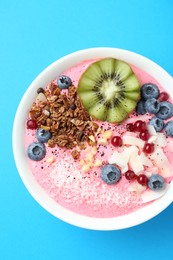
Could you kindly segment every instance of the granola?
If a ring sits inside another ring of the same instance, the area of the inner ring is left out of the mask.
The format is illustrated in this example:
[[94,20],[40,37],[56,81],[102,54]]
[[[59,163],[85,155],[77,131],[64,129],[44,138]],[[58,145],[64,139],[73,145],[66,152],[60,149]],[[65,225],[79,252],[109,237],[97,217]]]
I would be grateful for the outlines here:
[[[90,136],[94,136],[96,132],[99,127],[95,122],[93,122],[91,117],[82,105],[78,96],[76,87],[73,85],[69,87],[67,91],[61,91],[56,83],[51,82],[48,87],[43,92],[39,93],[29,112],[29,116],[37,122],[38,127],[42,128],[50,131],[52,135],[48,142],[48,147],[53,147],[57,146],[69,149],[72,149],[77,146],[81,149],[85,149],[87,144],[92,145],[96,144],[90,138]],[[73,158],[75,159],[79,158],[79,152],[75,149],[72,153]]]

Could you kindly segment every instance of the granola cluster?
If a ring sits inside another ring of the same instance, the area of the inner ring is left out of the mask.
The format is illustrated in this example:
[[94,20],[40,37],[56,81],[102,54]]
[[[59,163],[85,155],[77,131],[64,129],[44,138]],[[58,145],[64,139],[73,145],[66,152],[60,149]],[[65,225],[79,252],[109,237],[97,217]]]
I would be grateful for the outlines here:
[[[42,128],[51,132],[52,136],[48,141],[48,146],[53,147],[57,146],[62,147],[69,149],[72,149],[77,146],[81,149],[85,148],[87,144],[94,145],[94,143],[91,136],[94,136],[99,126],[94,122],[93,122],[91,117],[84,108],[81,103],[77,94],[77,90],[75,86],[70,86],[67,91],[62,92],[59,88],[55,83],[51,82],[46,90],[38,91],[40,92],[37,97],[35,102],[33,103],[29,112],[29,117],[37,122],[38,127]],[[77,158],[79,155],[76,149],[73,153],[73,157]]]

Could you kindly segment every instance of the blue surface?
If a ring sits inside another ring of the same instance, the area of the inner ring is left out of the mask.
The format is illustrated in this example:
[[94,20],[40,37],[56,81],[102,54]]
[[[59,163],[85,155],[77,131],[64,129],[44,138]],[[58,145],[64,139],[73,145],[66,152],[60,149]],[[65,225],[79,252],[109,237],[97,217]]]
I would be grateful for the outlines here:
[[0,153],[0,259],[6,260],[13,259],[88,259],[92,260],[99,259],[159,259],[173,257],[173,203],[164,212],[146,223],[136,227],[120,231],[104,232],[89,231],[72,226],[63,222],[49,214],[34,201],[24,186],[16,169],[12,153],[11,138],[13,121],[17,107],[24,93],[31,82],[44,68],[57,59],[76,50],[92,47],[102,46],[124,48],[141,54],[155,61],[173,75],[173,1],[151,0],[139,1],[135,0],[113,1],[89,0],[85,1],[73,0],[52,1],[40,0],[18,1],[0,0],[0,71],[1,79],[0,102],[0,136],[1,140]]

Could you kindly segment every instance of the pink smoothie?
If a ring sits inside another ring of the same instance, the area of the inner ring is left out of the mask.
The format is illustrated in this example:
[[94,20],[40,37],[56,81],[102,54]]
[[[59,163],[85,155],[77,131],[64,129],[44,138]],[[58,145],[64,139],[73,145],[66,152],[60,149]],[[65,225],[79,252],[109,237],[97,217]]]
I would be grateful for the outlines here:
[[[130,213],[146,205],[142,199],[141,194],[146,193],[145,189],[139,192],[130,191],[129,187],[131,184],[123,175],[118,183],[111,185],[104,183],[100,177],[100,171],[102,166],[94,166],[87,172],[83,171],[81,165],[81,160],[86,158],[90,153],[94,152],[93,146],[81,151],[80,160],[75,160],[71,155],[71,151],[67,149],[58,147],[50,148],[46,145],[46,155],[44,159],[38,162],[28,159],[29,166],[37,181],[40,185],[51,198],[64,207],[77,213],[93,217],[105,218],[119,216]],[[152,115],[137,116],[136,114],[132,114],[119,126],[110,123],[96,122],[105,130],[112,130],[112,136],[117,135],[121,136],[126,132],[125,125],[129,122],[134,122],[139,119],[141,119],[147,122]],[[116,148],[112,146],[109,139],[107,145],[97,144],[97,153],[94,155],[97,160],[102,161],[102,165],[107,163],[115,150],[119,152],[122,152],[124,148]],[[62,73],[71,78],[74,85],[77,86],[80,76],[93,61],[94,60],[84,61]],[[133,66],[132,67],[134,72],[140,81],[141,85],[148,82],[156,84],[162,92],[163,88],[156,80],[146,73]],[[166,138],[166,144],[163,150],[171,165],[173,165],[173,152],[171,148],[173,144],[173,138]],[[26,128],[24,139],[26,149],[32,142],[36,141],[35,130],[30,130]],[[150,171],[149,167],[145,167],[144,171]],[[171,177],[166,179],[167,183],[173,178]],[[101,137],[98,133],[97,140]],[[53,162],[50,162],[50,158],[53,158]],[[125,133],[131,135],[136,135],[129,133]]]

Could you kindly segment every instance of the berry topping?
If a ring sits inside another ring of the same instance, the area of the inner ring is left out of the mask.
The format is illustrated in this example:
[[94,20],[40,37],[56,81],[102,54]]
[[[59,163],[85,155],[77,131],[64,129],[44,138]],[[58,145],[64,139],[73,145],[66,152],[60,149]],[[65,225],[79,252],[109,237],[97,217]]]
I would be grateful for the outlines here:
[[101,170],[101,175],[100,175],[102,180],[108,184],[113,184],[118,182],[121,176],[120,170],[115,166],[111,164],[106,164],[108,165],[103,166]]
[[28,156],[31,160],[38,161],[42,160],[45,156],[46,152],[46,149],[44,144],[39,142],[34,142],[32,143],[28,146],[27,153]]
[[149,154],[153,152],[154,150],[154,144],[152,143],[146,143],[143,148],[143,152]]
[[161,92],[158,99],[160,102],[165,101],[167,101],[169,98],[169,96],[167,92]]
[[48,141],[51,137],[51,133],[48,131],[41,128],[39,128],[36,133],[36,136],[39,142],[44,143]]
[[139,131],[146,130],[147,126],[146,128],[146,123],[141,120],[137,120],[134,124],[134,129],[135,131]]
[[129,170],[126,172],[125,173],[125,178],[128,180],[132,180],[136,178],[136,174],[133,172],[135,171]]
[[139,114],[144,115],[146,112],[145,105],[145,101],[144,100],[140,100],[137,104],[136,109],[136,113]]
[[161,175],[157,174],[153,174],[149,179],[148,183],[148,187],[151,189],[155,191],[158,191],[164,189],[165,185],[165,183],[164,179]]
[[113,136],[111,140],[112,145],[116,147],[121,146],[122,146],[122,141],[121,137],[117,136]]
[[148,179],[146,175],[145,174],[141,174],[137,176],[137,182],[143,186],[147,186],[148,184]]
[[72,81],[71,80],[68,76],[62,75],[61,77],[60,75],[57,81],[57,83],[60,89],[66,89],[70,86],[72,85]]
[[142,130],[139,134],[139,138],[145,141],[147,141],[149,138],[149,134],[148,130]]
[[134,130],[134,125],[132,123],[128,123],[126,126],[127,131],[133,132]]
[[154,98],[149,98],[151,99],[147,99],[145,103],[145,107],[146,111],[150,113],[155,114],[159,111],[160,107],[160,105],[158,101]]
[[28,129],[37,129],[38,126],[36,121],[32,119],[30,119],[26,122],[28,123],[26,124]]
[[38,94],[43,93],[44,93],[44,89],[42,88],[38,88],[37,91]]
[[173,121],[168,121],[170,122],[167,122],[164,128],[165,131],[167,136],[173,137]]
[[150,119],[149,124],[150,125],[152,125],[155,129],[156,132],[160,132],[163,128],[164,127],[164,123],[163,120],[156,117],[154,117]]
[[160,102],[160,108],[157,114],[156,115],[157,117],[163,120],[169,119],[169,118],[173,116],[173,104],[167,101],[162,101],[164,102]]
[[155,84],[149,83],[144,84],[141,88],[141,95],[144,100],[146,100],[150,98],[158,98],[159,94],[159,90],[157,86]]

